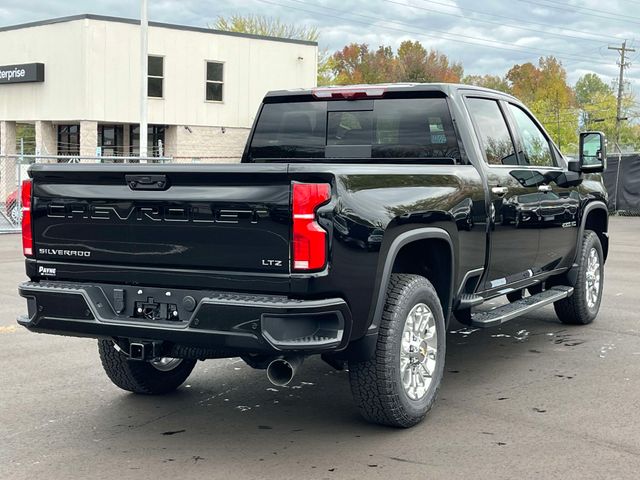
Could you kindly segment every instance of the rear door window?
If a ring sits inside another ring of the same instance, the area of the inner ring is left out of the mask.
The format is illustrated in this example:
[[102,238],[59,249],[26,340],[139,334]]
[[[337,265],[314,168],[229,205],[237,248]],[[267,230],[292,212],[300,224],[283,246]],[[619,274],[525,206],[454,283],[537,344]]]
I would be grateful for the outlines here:
[[[460,150],[446,100],[442,98],[392,98],[384,99],[345,102],[339,106],[323,101],[300,102],[265,104],[256,126],[250,149],[250,156],[252,161],[267,161],[282,158],[324,158],[328,161],[335,161],[352,156],[362,156],[363,151],[371,158],[428,158],[460,160]],[[332,154],[325,154],[329,145]],[[358,146],[369,148],[348,148]]]
[[496,100],[480,98],[467,98],[466,100],[468,109],[471,116],[488,164],[493,165],[517,165],[518,161],[512,139],[507,124]]

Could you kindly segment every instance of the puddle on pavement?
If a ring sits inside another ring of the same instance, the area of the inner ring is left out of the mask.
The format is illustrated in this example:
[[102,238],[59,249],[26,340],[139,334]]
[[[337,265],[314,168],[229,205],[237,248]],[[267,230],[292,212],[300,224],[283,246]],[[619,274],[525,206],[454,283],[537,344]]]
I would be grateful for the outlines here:
[[448,333],[453,334],[458,334],[465,338],[474,333],[481,330],[479,329],[481,328],[462,328],[457,330],[453,330]]
[[522,329],[523,330],[520,330],[514,334],[508,334],[504,333],[492,334],[491,337],[494,338],[512,338],[518,342],[523,342],[529,338],[530,332],[526,330]]
[[615,344],[611,343],[612,344],[606,344],[601,347],[599,351],[599,357],[601,358],[605,358],[608,353],[615,348]]

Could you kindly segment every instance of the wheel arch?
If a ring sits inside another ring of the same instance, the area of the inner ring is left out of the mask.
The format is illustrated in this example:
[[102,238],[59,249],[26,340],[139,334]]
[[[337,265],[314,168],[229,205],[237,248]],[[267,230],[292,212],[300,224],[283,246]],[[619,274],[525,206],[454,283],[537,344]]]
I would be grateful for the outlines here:
[[425,227],[402,233],[395,238],[388,249],[378,287],[377,293],[374,297],[374,303],[371,315],[371,327],[376,328],[384,307],[385,295],[392,273],[400,273],[417,274],[425,277],[433,284],[441,303],[445,320],[449,317],[452,304],[455,262],[453,242],[450,235],[445,229],[436,227]]
[[578,241],[580,243],[585,230],[593,230],[598,236],[602,246],[603,256],[603,261],[606,261],[608,254],[609,247],[608,224],[608,210],[606,204],[604,202],[596,201],[587,204],[585,207],[578,237]]

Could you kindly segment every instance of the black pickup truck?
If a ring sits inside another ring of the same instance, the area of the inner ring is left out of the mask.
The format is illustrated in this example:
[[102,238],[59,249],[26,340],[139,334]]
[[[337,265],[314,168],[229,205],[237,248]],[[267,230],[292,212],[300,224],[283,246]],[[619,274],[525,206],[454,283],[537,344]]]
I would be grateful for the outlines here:
[[[451,315],[466,325],[489,328],[551,303],[562,323],[589,324],[599,311],[608,246],[606,192],[599,174],[606,166],[606,142],[600,132],[581,133],[579,159],[567,160],[534,117],[517,99],[499,92],[462,85],[408,84],[323,88],[271,92],[263,100],[240,164],[33,165],[22,189],[23,239],[28,280],[18,291],[27,300],[28,313],[17,321],[31,331],[98,338],[100,357],[108,376],[117,386],[136,393],[159,394],[181,386],[198,360],[239,356],[252,367],[266,369],[271,382],[286,386],[305,357],[318,354],[334,368],[348,367],[354,399],[364,417],[373,422],[405,427],[419,423],[433,404],[443,375],[447,326]],[[511,302],[492,310],[480,306],[487,300],[505,294]]]

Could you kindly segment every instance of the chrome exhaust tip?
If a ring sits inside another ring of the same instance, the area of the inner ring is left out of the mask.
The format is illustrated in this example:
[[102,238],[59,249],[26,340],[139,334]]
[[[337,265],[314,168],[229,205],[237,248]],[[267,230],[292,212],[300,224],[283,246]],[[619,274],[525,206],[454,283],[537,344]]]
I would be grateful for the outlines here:
[[277,358],[270,362],[267,368],[267,377],[273,385],[283,387],[289,384],[292,380],[303,361],[304,357],[298,356],[294,356],[292,357],[287,357]]

